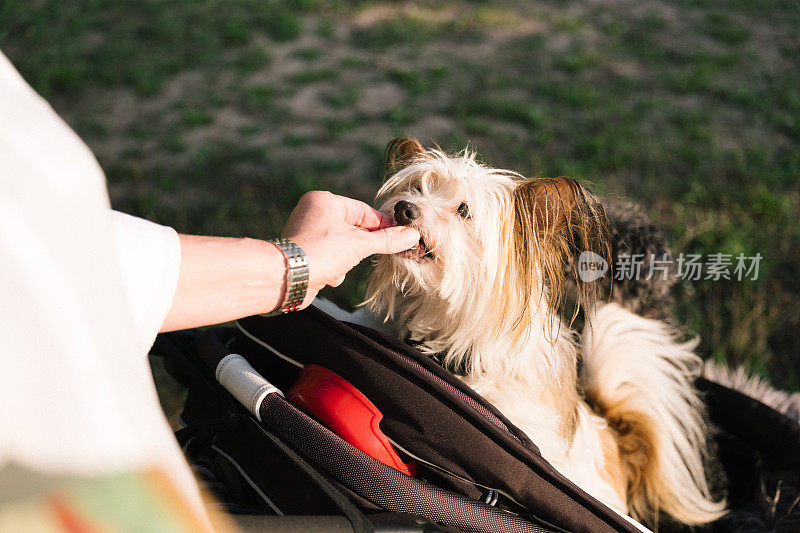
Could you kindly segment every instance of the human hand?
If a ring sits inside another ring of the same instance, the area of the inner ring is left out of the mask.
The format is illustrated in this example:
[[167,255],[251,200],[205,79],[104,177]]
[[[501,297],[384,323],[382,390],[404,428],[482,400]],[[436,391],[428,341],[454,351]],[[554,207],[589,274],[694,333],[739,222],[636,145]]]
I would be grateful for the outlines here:
[[347,272],[369,255],[398,253],[412,247],[420,240],[420,233],[415,229],[403,226],[395,226],[391,218],[362,202],[325,191],[311,191],[302,196],[285,225],[282,236],[293,241],[305,251],[309,264],[309,282],[308,291],[302,307],[309,305],[316,295],[325,285],[336,286],[342,283]]

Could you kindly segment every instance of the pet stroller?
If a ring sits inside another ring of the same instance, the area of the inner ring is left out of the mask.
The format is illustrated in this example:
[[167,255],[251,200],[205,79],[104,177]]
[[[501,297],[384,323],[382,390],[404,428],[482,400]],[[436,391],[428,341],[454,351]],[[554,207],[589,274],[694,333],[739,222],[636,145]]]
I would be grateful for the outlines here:
[[[190,390],[180,419],[185,427],[175,434],[196,471],[245,531],[315,531],[616,532],[634,532],[640,529],[565,479],[540,456],[535,444],[486,401],[431,359],[408,345],[367,327],[341,322],[312,307],[304,311],[273,318],[251,317],[239,321],[236,328],[223,327],[159,335],[153,353],[164,356],[168,372]],[[731,513],[704,531],[800,531],[800,522],[792,504],[800,479],[800,424],[739,392],[701,378],[697,384],[707,402]],[[663,521],[659,530],[682,531],[684,526]],[[781,500],[769,498],[778,491]],[[328,391],[314,399],[318,390]]]

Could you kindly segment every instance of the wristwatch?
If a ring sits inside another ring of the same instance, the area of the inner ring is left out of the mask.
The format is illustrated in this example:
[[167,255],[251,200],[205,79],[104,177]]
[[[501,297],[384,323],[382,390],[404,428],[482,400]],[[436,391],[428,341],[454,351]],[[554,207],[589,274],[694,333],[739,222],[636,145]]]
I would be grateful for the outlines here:
[[303,249],[289,239],[283,238],[277,238],[268,240],[281,250],[286,260],[286,291],[281,305],[274,311],[260,315],[268,317],[289,313],[297,310],[305,298],[307,292],[309,276],[308,259]]

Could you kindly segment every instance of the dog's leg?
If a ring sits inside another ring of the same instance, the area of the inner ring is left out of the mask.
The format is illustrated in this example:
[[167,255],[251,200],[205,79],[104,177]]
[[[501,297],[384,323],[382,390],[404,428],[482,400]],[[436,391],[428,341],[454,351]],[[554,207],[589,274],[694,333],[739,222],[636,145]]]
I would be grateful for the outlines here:
[[659,511],[663,511],[682,523],[699,524],[710,522],[724,514],[725,503],[711,501],[703,461],[707,433],[703,417],[703,406],[693,386],[693,374],[699,373],[701,361],[692,351],[696,342],[679,343],[666,324],[639,316],[613,303],[597,306],[590,314],[590,320],[583,337],[584,362],[582,379],[587,397],[615,431],[622,466],[627,481],[628,503],[632,516],[648,521],[655,520]]

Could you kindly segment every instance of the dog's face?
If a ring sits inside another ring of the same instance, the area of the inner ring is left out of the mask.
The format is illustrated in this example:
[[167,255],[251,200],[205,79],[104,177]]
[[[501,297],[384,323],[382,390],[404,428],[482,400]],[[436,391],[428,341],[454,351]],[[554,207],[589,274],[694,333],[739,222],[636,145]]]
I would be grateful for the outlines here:
[[520,177],[513,173],[486,168],[480,165],[467,152],[457,157],[449,157],[438,151],[425,151],[418,144],[414,153],[392,163],[392,169],[402,166],[389,177],[378,193],[378,198],[383,200],[380,210],[394,219],[396,224],[414,227],[420,231],[421,239],[416,247],[393,256],[384,256],[379,260],[407,290],[418,289],[437,294],[444,300],[465,303],[470,291],[463,291],[464,286],[489,283],[498,266],[498,243],[503,237],[503,226],[509,206],[508,200]]
[[466,150],[459,155],[449,156],[439,151],[426,150],[413,138],[394,139],[387,148],[387,179],[378,194],[382,212],[394,218],[397,224],[410,226],[420,230],[421,238],[417,246],[400,254],[378,257],[367,290],[367,301],[372,310],[404,323],[415,340],[441,339],[448,351],[457,339],[465,339],[464,328],[474,335],[517,336],[526,329],[532,313],[531,302],[541,300],[552,306],[554,292],[560,298],[561,284],[571,267],[575,248],[584,245],[591,250],[597,249],[589,242],[601,238],[604,230],[602,210],[594,196],[575,181],[567,179],[526,179],[514,172],[489,168],[475,161],[474,155]]

